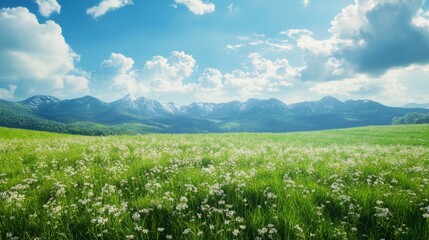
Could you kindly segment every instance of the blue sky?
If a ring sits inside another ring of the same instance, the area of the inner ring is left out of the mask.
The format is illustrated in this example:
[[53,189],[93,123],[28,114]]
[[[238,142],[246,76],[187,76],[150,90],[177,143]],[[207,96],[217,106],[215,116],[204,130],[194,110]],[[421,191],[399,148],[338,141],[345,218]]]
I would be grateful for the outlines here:
[[343,99],[370,99],[391,105],[400,105],[411,102],[429,102],[429,17],[428,4],[423,0],[364,0],[356,1],[248,0],[244,1],[188,0],[94,0],[82,1],[48,0],[1,0],[0,8],[0,99],[19,100],[37,94],[48,94],[63,98],[71,98],[92,95],[107,101],[112,101],[128,94],[184,104],[195,101],[225,102],[225,101],[275,97],[289,103],[306,100],[316,100],[328,94]]

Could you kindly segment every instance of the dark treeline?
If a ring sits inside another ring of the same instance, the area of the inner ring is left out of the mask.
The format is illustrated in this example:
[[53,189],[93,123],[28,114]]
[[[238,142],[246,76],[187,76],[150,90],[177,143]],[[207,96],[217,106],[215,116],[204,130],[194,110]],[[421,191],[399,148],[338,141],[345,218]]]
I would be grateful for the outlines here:
[[26,113],[24,112],[18,115],[6,109],[0,109],[0,126],[15,128],[27,129],[61,133],[79,134],[84,135],[97,136],[106,135],[129,134],[143,133],[142,129],[136,129],[131,126],[108,126],[87,122],[77,122],[68,124],[42,119],[34,116],[30,113]]
[[420,124],[429,123],[429,113],[422,113],[416,112],[414,113],[409,113],[404,116],[400,117],[395,117],[393,120],[392,124],[396,125],[403,124]]

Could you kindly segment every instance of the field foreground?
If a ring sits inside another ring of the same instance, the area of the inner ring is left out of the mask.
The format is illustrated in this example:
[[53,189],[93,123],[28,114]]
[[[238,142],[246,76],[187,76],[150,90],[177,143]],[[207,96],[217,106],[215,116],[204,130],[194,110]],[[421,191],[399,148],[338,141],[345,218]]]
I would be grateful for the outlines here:
[[283,134],[158,135],[95,137],[85,137],[0,128],[0,239],[298,239],[429,239],[429,125],[373,127],[329,131]]

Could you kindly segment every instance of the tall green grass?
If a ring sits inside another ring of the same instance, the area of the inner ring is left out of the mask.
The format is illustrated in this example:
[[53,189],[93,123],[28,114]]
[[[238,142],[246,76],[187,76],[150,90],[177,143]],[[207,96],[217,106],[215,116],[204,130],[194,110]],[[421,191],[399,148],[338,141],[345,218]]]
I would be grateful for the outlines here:
[[151,135],[104,137],[85,137],[0,128],[0,239],[214,239],[429,239],[429,125],[406,126],[373,127],[326,131],[283,134],[252,134]]

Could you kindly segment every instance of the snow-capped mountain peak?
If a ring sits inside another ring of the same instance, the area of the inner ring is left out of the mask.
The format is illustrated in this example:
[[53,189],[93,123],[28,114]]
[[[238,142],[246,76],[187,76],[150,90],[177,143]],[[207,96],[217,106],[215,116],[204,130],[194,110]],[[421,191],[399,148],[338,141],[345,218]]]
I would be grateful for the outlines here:
[[33,108],[38,108],[41,106],[52,104],[54,104],[60,102],[61,100],[57,98],[52,96],[42,95],[38,95],[31,97],[21,102],[23,105]]

